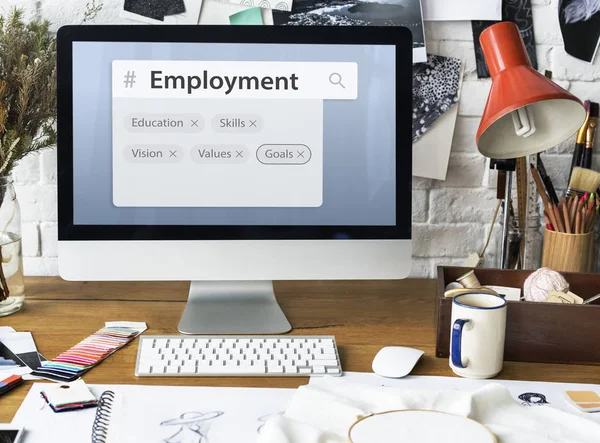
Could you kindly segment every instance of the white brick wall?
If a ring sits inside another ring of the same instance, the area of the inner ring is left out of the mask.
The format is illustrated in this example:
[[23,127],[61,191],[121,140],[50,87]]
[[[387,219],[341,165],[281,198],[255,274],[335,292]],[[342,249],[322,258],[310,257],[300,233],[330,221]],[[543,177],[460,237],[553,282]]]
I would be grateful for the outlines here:
[[[458,264],[471,252],[481,250],[495,206],[495,175],[486,171],[486,161],[476,150],[475,135],[480,117],[487,98],[490,80],[477,80],[470,22],[426,22],[426,35],[429,52],[458,57],[465,59],[465,82],[453,144],[447,182],[441,182],[416,178],[413,184],[413,227],[414,249],[413,276],[433,276],[437,264]],[[15,180],[23,214],[25,273],[32,275],[55,274],[57,249],[56,230],[56,152],[49,150],[22,162],[15,172]],[[552,70],[558,83],[583,99],[600,100],[600,58],[592,65],[573,59],[564,52],[557,17],[558,0],[532,0],[539,68]],[[26,9],[30,15],[39,14],[51,21],[55,29],[61,25],[81,22],[86,0],[0,0],[0,10],[8,6],[16,5]],[[558,188],[565,188],[572,144],[572,140],[550,151],[545,157],[546,165]],[[124,0],[103,0],[104,9],[95,22],[112,23],[123,22],[118,17],[118,9]],[[595,164],[600,168],[600,156],[596,156]]]

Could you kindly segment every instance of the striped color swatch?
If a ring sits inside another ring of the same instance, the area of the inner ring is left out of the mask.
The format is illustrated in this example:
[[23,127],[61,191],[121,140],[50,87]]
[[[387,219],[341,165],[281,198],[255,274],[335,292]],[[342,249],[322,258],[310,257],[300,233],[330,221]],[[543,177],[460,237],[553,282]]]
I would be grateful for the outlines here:
[[43,362],[39,368],[31,373],[32,375],[51,380],[60,382],[76,380],[88,370],[131,341],[147,329],[146,323],[137,322],[108,322],[105,326],[70,349],[51,360]]

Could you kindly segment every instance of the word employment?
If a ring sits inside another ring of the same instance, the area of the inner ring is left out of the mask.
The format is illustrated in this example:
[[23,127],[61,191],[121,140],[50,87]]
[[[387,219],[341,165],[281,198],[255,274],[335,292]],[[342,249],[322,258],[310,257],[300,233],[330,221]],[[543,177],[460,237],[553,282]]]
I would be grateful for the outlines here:
[[229,95],[234,90],[281,90],[298,90],[298,77],[295,73],[288,76],[264,76],[260,78],[257,76],[218,76],[220,75],[211,76],[205,69],[201,76],[163,75],[163,71],[150,71],[152,89],[181,89],[186,90],[189,95],[195,90],[200,89],[224,90],[225,95]]

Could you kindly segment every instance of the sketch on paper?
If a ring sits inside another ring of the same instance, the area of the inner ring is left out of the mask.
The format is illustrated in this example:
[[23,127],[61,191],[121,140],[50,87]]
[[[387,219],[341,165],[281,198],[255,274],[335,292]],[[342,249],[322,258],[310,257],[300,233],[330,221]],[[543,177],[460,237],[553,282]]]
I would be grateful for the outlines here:
[[589,63],[594,61],[600,42],[600,0],[560,0],[558,10],[560,27],[564,43],[565,52],[574,57]]
[[225,413],[221,411],[207,412],[209,413],[191,412],[185,412],[178,417],[170,420],[163,421],[160,426],[174,426],[178,428],[174,434],[164,440],[164,443],[209,443],[208,435],[212,421]]
[[526,392],[517,397],[522,401],[522,405],[527,406],[541,406],[545,405],[550,404],[547,400],[545,395],[537,393]]
[[257,433],[260,433],[262,429],[265,425],[267,421],[273,417],[278,416],[282,416],[284,415],[284,411],[283,411],[275,413],[269,414],[267,414],[262,416],[258,418],[258,422]]

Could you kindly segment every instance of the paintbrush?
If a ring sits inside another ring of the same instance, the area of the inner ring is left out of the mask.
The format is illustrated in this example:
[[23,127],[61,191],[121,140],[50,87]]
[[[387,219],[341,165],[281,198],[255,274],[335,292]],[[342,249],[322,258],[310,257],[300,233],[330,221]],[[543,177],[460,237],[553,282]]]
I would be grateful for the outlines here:
[[571,180],[572,174],[575,167],[581,166],[583,151],[585,147],[587,133],[587,129],[590,117],[590,101],[585,101],[584,105],[586,109],[587,113],[586,119],[577,134],[576,143],[573,155],[569,178],[569,183]]
[[547,214],[555,231],[559,231],[559,225],[554,212],[553,205],[550,201],[545,191],[543,182],[536,168],[530,163],[530,169],[535,182],[539,193],[542,199],[545,211]]
[[582,167],[589,169],[592,167],[592,155],[595,141],[595,137],[597,129],[598,123],[598,119],[600,115],[600,105],[594,102],[590,102],[589,120],[586,132],[585,149],[583,155]]
[[568,197],[574,194],[582,198],[586,192],[589,194],[596,192],[600,184],[600,173],[596,172],[596,171],[579,167],[574,167],[567,192]]
[[539,153],[537,156],[537,168],[542,179],[551,202],[555,205],[559,205],[559,200],[554,187],[552,181],[548,175],[541,157]]

